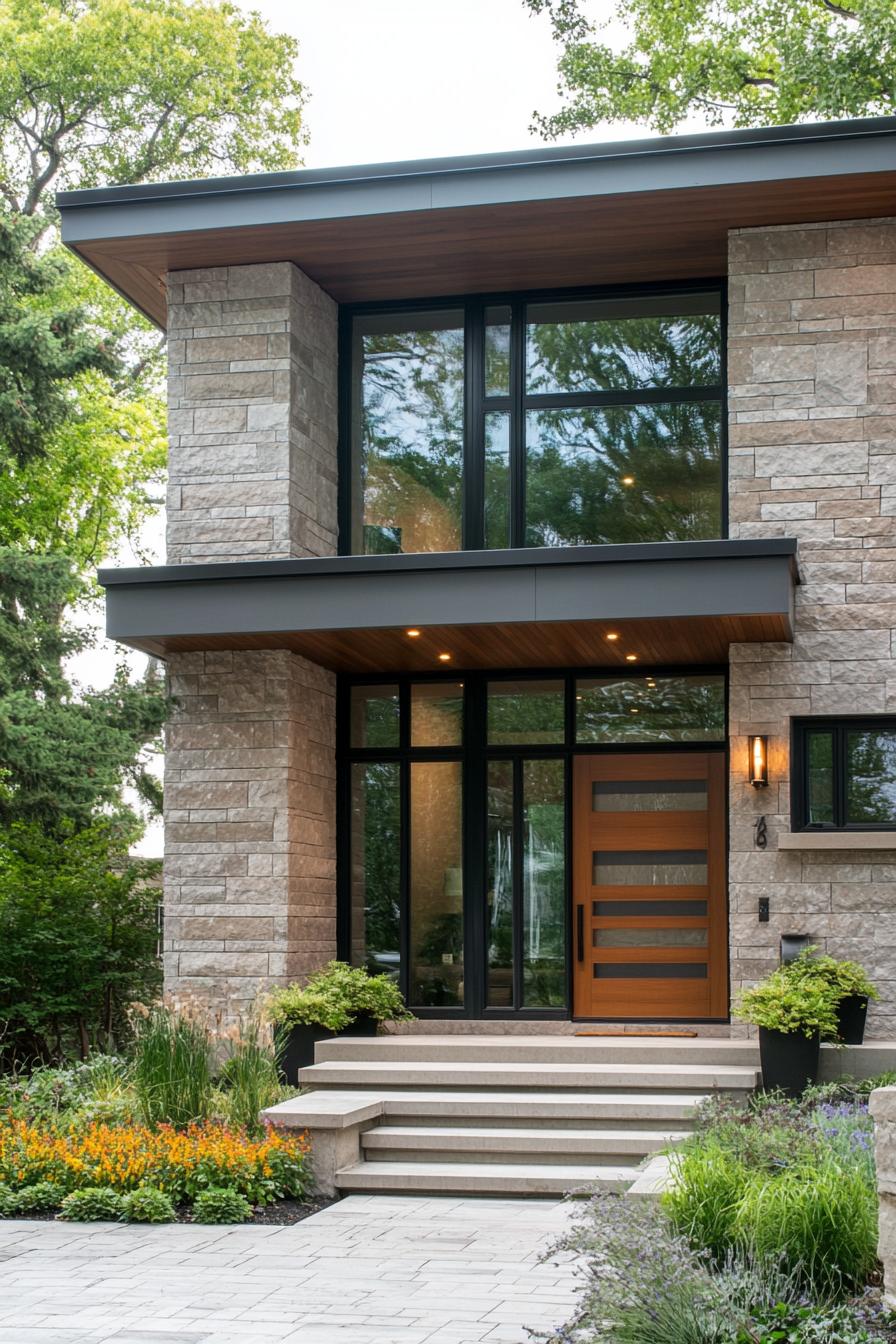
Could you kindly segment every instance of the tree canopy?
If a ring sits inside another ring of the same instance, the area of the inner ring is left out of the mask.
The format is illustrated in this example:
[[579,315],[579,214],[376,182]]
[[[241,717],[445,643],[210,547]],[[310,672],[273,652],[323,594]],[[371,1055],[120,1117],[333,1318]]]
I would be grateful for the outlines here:
[[294,167],[303,139],[302,114],[305,92],[294,71],[298,43],[290,36],[271,33],[259,16],[226,2],[163,0],[3,0],[0,4],[0,49],[8,55],[0,65],[0,192],[9,210],[28,215],[46,208],[49,190],[178,177]]
[[[896,71],[892,55],[896,41],[896,9],[891,0],[650,0],[619,0],[607,22],[596,21],[589,0],[524,0],[531,12],[548,14],[559,48],[559,88],[565,102],[557,114],[536,116],[536,127],[548,138],[557,138],[605,123],[640,122],[664,134],[696,115],[710,125],[753,126],[893,113],[896,109]],[[609,25],[626,27],[624,45],[610,41]]]
[[53,203],[54,190],[164,178],[289,167],[297,163],[302,144],[304,90],[295,72],[295,39],[271,32],[259,16],[220,0],[0,0],[0,46],[9,58],[0,63],[0,781],[0,825],[36,824],[51,836],[89,828],[97,815],[118,812],[126,826],[135,822],[121,806],[121,786],[130,782],[153,807],[159,805],[158,787],[146,769],[164,714],[164,691],[156,672],[132,679],[122,665],[105,691],[73,686],[67,660],[91,642],[90,632],[71,616],[95,600],[95,568],[138,534],[161,501],[166,446],[161,378],[164,370],[164,338],[85,267],[59,247]]

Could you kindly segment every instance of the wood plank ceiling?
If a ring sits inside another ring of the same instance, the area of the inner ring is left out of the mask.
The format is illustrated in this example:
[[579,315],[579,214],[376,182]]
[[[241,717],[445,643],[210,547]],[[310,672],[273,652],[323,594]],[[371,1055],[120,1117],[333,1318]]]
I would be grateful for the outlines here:
[[893,177],[887,173],[856,173],[816,180],[792,179],[569,199],[550,200],[241,227],[78,242],[73,249],[162,325],[165,320],[165,273],[170,270],[291,260],[340,303],[526,289],[718,277],[726,273],[729,228],[890,215],[893,210]]
[[[246,650],[284,647],[336,672],[362,674],[540,667],[615,667],[631,669],[664,665],[725,664],[731,642],[787,641],[793,638],[788,619],[782,613],[740,616],[676,618],[621,621],[519,622],[514,624],[422,626],[420,636],[410,637],[404,628],[307,631],[291,633],[172,636],[156,639],[130,639],[122,641],[161,658],[169,653],[219,649]],[[449,653],[448,660],[440,660],[439,653]]]

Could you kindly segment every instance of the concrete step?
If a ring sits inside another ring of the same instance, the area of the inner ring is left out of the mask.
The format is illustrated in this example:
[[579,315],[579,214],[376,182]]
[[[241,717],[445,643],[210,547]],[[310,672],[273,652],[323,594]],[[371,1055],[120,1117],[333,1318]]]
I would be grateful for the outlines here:
[[387,1061],[367,1060],[336,1061],[330,1060],[299,1070],[299,1082],[304,1088],[370,1089],[439,1088],[447,1090],[514,1089],[586,1090],[592,1093],[606,1089],[649,1094],[656,1089],[668,1092],[752,1091],[758,1083],[757,1067],[666,1063],[636,1064],[603,1062],[535,1064],[524,1062],[480,1063],[456,1060],[436,1063],[426,1060]]
[[341,1037],[317,1043],[315,1063],[360,1061],[391,1062],[420,1061],[433,1064],[451,1062],[555,1064],[592,1063],[653,1065],[659,1063],[682,1065],[720,1065],[759,1068],[758,1044],[754,1041],[701,1038],[687,1039],[672,1038],[543,1036],[451,1035],[385,1036],[370,1038]]
[[576,1165],[590,1159],[603,1163],[619,1160],[620,1166],[638,1161],[684,1139],[688,1133],[683,1130],[604,1129],[542,1128],[444,1125],[381,1125],[364,1133],[361,1140],[364,1157],[370,1161],[436,1161],[505,1163],[528,1159],[542,1165],[561,1163]]
[[566,1165],[475,1163],[460,1163],[381,1161],[369,1162],[363,1161],[336,1172],[336,1186],[341,1192],[438,1193],[454,1193],[470,1195],[509,1194],[516,1196],[539,1196],[558,1195],[584,1188],[623,1191],[636,1181],[638,1174],[636,1167],[592,1164]]
[[[382,1101],[384,1120],[416,1125],[428,1119],[449,1123],[475,1121],[530,1124],[534,1122],[571,1122],[575,1124],[610,1123],[617,1126],[630,1125],[640,1128],[656,1125],[687,1126],[706,1094],[661,1092],[645,1093],[565,1091],[497,1092],[485,1089],[474,1092],[419,1090],[390,1091],[378,1094]],[[369,1094],[359,1091],[352,1094],[361,1102]]]

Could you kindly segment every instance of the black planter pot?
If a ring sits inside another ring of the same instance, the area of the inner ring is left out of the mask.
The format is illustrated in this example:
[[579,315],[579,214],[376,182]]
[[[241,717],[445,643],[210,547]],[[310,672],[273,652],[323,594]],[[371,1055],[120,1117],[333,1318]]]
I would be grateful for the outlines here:
[[759,1038],[763,1085],[766,1091],[781,1090],[791,1097],[799,1097],[806,1088],[817,1080],[819,1063],[820,1037],[818,1032],[808,1038],[800,1032],[787,1033],[768,1029],[759,1028]]
[[838,1011],[837,1039],[841,1044],[861,1045],[863,1041],[869,1000],[867,996],[851,995],[840,1000]]
[[280,1071],[284,1082],[291,1085],[298,1084],[298,1071],[313,1064],[316,1044],[321,1041],[332,1039],[336,1036],[356,1036],[369,1037],[377,1035],[379,1020],[362,1014],[340,1032],[335,1033],[319,1025],[298,1025],[291,1028],[287,1034],[285,1044],[280,1056]]

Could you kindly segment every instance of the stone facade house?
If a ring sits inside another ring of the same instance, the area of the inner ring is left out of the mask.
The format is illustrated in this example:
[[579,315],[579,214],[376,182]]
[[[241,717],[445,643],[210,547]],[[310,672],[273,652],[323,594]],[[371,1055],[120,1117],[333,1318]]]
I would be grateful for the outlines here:
[[869,1033],[896,1036],[896,118],[709,134],[482,157],[62,193],[59,199],[65,243],[169,334],[170,463],[165,566],[103,571],[110,636],[165,660],[173,701],[166,743],[165,964],[168,987],[196,992],[233,1012],[263,986],[299,978],[336,955],[396,975],[416,1014],[467,1030],[512,1031],[512,1023],[686,1023],[707,1034],[728,1035],[731,994],[773,967],[783,934],[862,960],[882,990]]

